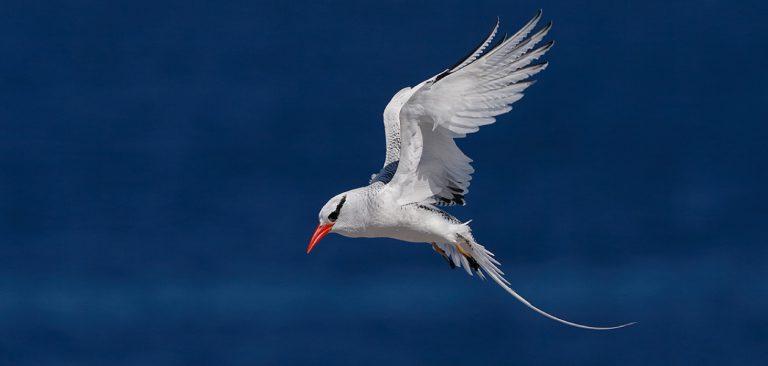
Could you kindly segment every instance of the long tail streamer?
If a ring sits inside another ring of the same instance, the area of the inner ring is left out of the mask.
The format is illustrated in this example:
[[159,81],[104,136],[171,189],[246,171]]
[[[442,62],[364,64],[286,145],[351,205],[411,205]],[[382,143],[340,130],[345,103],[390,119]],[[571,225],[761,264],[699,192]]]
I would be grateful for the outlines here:
[[[544,311],[535,306],[528,301],[511,288],[509,282],[503,277],[504,273],[499,268],[500,263],[493,258],[493,253],[484,248],[483,246],[474,241],[470,233],[463,235],[458,235],[459,242],[463,242],[462,248],[470,253],[485,274],[490,277],[501,287],[512,296],[525,305],[536,312],[548,318],[567,325],[579,328],[593,330],[611,330],[626,327],[637,323],[632,322],[616,326],[604,327],[590,326],[576,323],[559,318]],[[444,244],[440,243],[439,245],[451,258],[453,262],[464,267],[470,275],[472,274],[466,259],[452,244]],[[485,277],[481,271],[476,272],[482,277]]]

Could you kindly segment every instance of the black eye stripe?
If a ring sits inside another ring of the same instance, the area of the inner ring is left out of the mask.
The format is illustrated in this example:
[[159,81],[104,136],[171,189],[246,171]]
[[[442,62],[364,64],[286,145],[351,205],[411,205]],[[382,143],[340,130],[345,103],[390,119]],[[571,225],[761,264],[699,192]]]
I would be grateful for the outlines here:
[[335,210],[328,216],[329,220],[332,222],[336,221],[340,212],[340,211],[346,200],[346,196],[343,196],[340,202],[337,206]]

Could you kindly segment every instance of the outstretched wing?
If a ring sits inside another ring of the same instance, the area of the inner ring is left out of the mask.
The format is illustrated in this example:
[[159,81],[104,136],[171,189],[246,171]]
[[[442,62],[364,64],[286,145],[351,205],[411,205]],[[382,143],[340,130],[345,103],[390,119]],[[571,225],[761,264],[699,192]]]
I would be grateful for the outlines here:
[[395,114],[399,123],[399,160],[394,173],[387,185],[401,205],[416,202],[435,204],[463,204],[473,172],[471,161],[456,145],[454,139],[478,131],[480,126],[495,123],[495,117],[511,110],[511,104],[523,97],[524,90],[534,82],[531,77],[547,67],[547,62],[533,63],[552,47],[553,41],[535,48],[551,28],[551,22],[530,36],[541,17],[541,10],[526,25],[511,37],[505,38],[484,53],[496,33],[497,26],[473,53],[454,67],[446,70],[414,87],[401,90],[385,109],[385,129],[389,112],[393,124]]
[[[381,170],[377,174],[372,174],[369,183],[379,182],[388,183],[394,175],[397,169],[400,156],[400,148],[401,144],[400,133],[400,122],[399,115],[402,107],[412,95],[412,88],[406,87],[395,94],[386,107],[383,116],[385,130],[386,148],[386,155],[384,164]],[[490,44],[497,33],[499,25],[498,17],[496,23],[484,40],[469,54],[452,67],[446,70],[435,78],[444,76],[467,65],[475,60]]]

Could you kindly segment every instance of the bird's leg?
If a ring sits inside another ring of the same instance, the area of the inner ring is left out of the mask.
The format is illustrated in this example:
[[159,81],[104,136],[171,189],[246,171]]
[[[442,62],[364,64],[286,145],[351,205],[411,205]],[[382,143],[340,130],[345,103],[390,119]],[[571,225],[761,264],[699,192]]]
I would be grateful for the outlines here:
[[439,247],[437,246],[435,242],[431,242],[433,250],[437,252],[449,265],[451,269],[454,269],[456,266],[454,262],[452,260],[446,253],[446,252]]
[[[475,271],[479,271],[480,267],[478,263],[468,252],[463,249],[460,243],[456,243],[455,246],[457,249],[468,261],[470,268]],[[469,242],[465,240],[466,243],[469,244]]]

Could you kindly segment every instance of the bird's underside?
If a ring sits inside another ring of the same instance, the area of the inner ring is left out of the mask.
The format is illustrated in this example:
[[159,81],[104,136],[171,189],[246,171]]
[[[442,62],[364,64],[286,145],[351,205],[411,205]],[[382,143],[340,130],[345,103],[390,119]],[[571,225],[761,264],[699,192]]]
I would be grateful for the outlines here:
[[489,34],[470,54],[452,67],[413,87],[404,88],[395,95],[385,109],[386,158],[382,169],[371,177],[368,186],[344,192],[332,198],[320,211],[319,224],[310,242],[307,253],[330,231],[349,237],[386,237],[411,242],[428,243],[452,268],[462,267],[471,275],[476,272],[482,278],[489,277],[526,306],[549,318],[575,327],[598,330],[622,328],[633,323],[612,327],[596,327],[578,324],[558,318],[535,307],[511,288],[492,253],[475,240],[468,222],[463,223],[437,206],[464,205],[473,170],[470,159],[457,146],[455,140],[478,131],[481,126],[494,123],[497,116],[509,112],[513,103],[522,98],[524,90],[535,82],[530,78],[546,68],[547,62],[535,62],[553,46],[551,41],[537,47],[551,28],[551,22],[533,33],[541,17],[541,10],[522,29],[510,36],[504,36],[492,44],[499,27],[498,21]]

